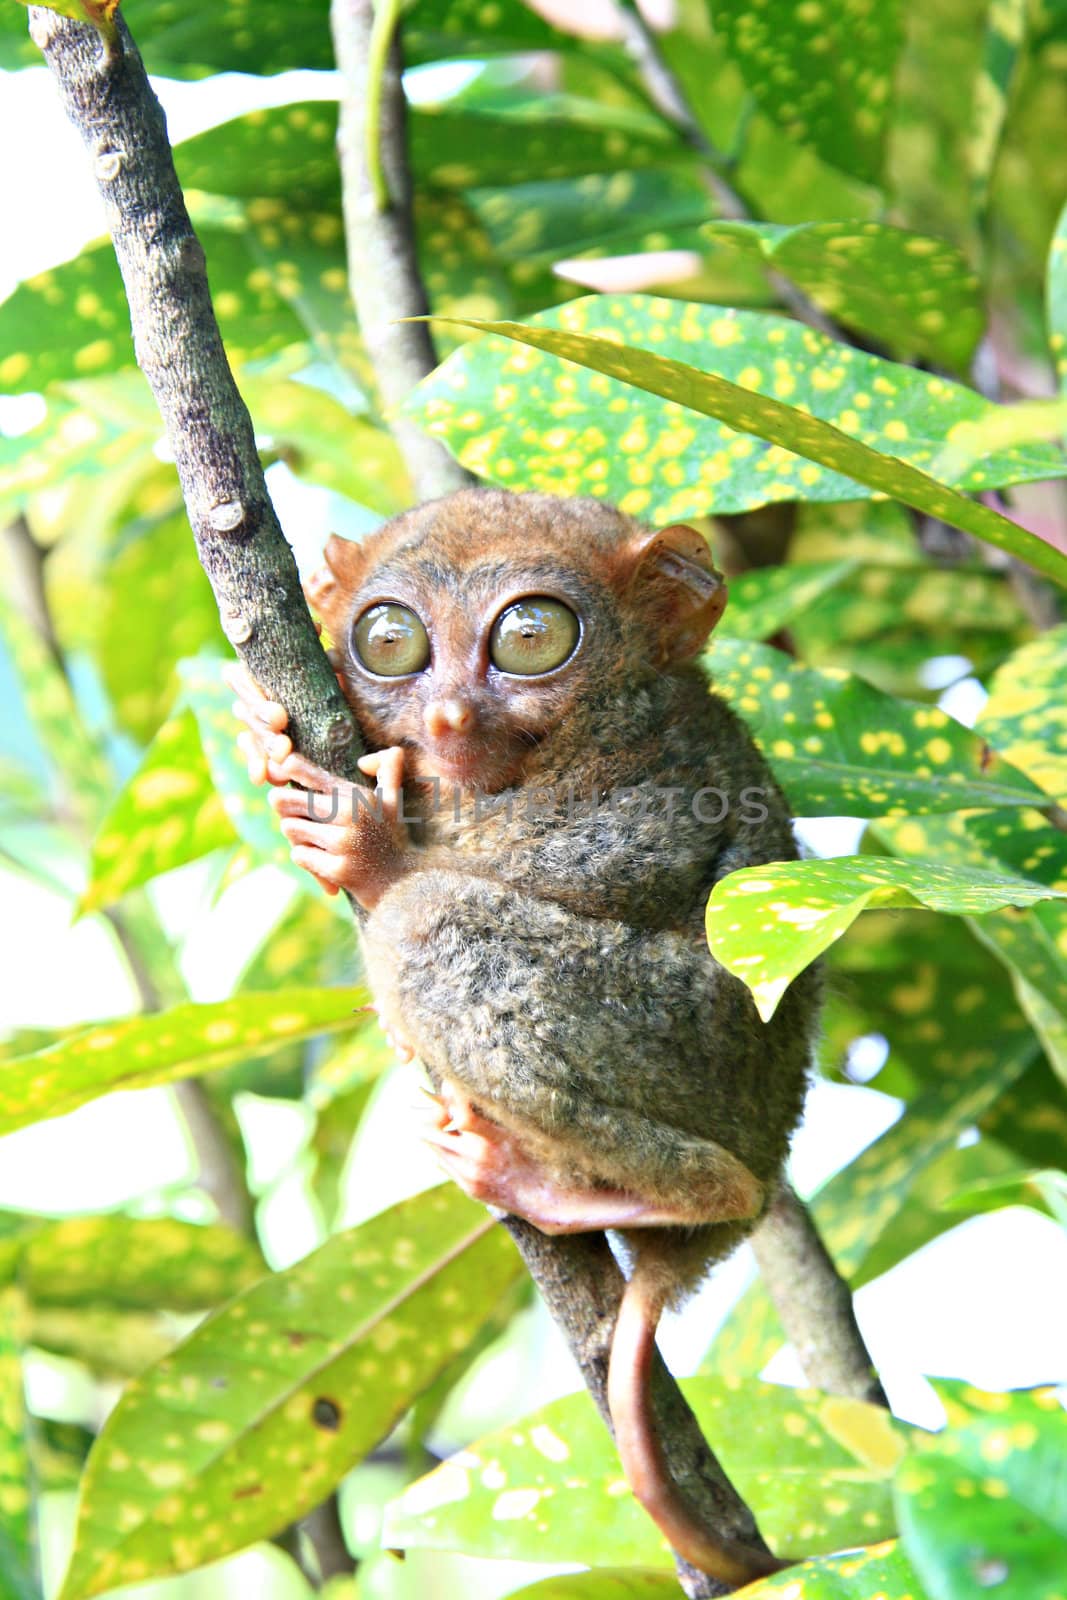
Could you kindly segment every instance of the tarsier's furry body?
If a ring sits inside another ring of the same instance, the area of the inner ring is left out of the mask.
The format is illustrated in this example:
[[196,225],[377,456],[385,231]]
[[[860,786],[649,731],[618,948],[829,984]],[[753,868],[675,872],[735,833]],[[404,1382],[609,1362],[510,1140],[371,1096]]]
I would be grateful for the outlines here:
[[[358,546],[334,539],[308,594],[334,641],[334,663],[372,755],[382,815],[357,805],[330,824],[307,822],[307,796],[279,788],[275,799],[297,859],[331,888],[345,887],[361,905],[364,961],[384,1026],[426,1065],[443,1107],[434,1141],[446,1167],[471,1193],[554,1232],[617,1227],[635,1263],[612,1362],[610,1401],[625,1468],[637,1491],[680,1554],[733,1583],[775,1564],[698,1527],[663,1472],[640,1374],[662,1305],[678,1300],[755,1224],[776,1184],[801,1107],[817,1007],[814,976],[798,978],[766,1026],[743,985],[709,956],[703,911],[714,884],[735,868],[796,856],[786,804],[744,728],[692,664],[726,597],[703,540],[685,527],[654,533],[597,501],[464,490],[396,518]],[[493,623],[523,596],[545,599],[579,619],[578,644],[560,664],[530,675],[493,666]],[[426,631],[425,664],[399,677],[368,672],[352,629],[373,605],[414,613]],[[246,750],[255,776],[323,790],[325,776],[288,752],[283,713],[243,684]]]

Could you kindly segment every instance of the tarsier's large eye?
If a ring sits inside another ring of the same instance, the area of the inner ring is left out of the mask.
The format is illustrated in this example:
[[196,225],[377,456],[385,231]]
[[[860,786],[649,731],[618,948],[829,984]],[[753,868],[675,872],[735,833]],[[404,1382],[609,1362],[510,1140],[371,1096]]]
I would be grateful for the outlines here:
[[530,596],[511,605],[500,614],[492,628],[489,644],[490,659],[495,667],[508,674],[535,675],[547,673],[563,664],[573,653],[579,641],[581,629],[577,616],[563,602],[544,596]]
[[423,623],[411,609],[397,603],[379,603],[368,608],[357,621],[353,629],[353,645],[358,659],[371,673],[388,677],[410,675],[421,671],[431,658],[429,640]]

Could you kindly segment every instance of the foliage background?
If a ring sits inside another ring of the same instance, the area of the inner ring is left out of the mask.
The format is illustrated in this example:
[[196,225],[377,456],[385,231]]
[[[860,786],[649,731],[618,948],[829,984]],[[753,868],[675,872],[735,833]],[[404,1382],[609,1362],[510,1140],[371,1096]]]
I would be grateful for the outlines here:
[[[308,1457],[317,1500],[337,1481],[360,1594],[511,1592],[543,1575],[515,1561],[593,1566],[544,1595],[670,1594],[665,1554],[615,1488],[611,1453],[582,1400],[517,1419],[570,1381],[538,1360],[545,1337],[509,1255],[456,1195],[404,1202],[431,1179],[408,1150],[411,1090],[370,1026],[353,1026],[349,932],[291,871],[233,757],[217,624],[133,352],[109,245],[22,282],[0,307],[0,384],[12,429],[0,442],[0,513],[7,526],[3,863],[14,928],[80,912],[74,936],[28,950],[45,972],[48,1006],[12,991],[0,1106],[12,1191],[0,1228],[0,1597],[40,1594],[33,1524],[41,1516],[45,1594],[58,1591],[82,1474],[86,1500],[66,1598],[189,1566],[281,1530],[292,1513],[295,1463]],[[951,1290],[1019,1346],[988,1386],[1067,1378],[1054,1353],[1064,1303],[1038,1290],[1064,1256],[1067,912],[1041,892],[1067,886],[1067,841],[1049,805],[1067,798],[1067,635],[1053,599],[995,550],[861,494],[852,481],[597,373],[453,324],[440,330],[449,361],[411,405],[476,470],[506,484],[603,493],[652,518],[728,514],[709,529],[734,593],[710,666],[765,746],[808,829],[828,853],[887,857],[775,892],[803,909],[830,897],[842,932],[879,875],[909,873],[905,909],[869,909],[834,949],[821,1086],[797,1180],[820,1189],[814,1212],[850,1281],[899,1305],[915,1255],[964,1222]],[[1014,516],[1063,549],[1061,413],[1016,403],[1052,396],[1067,323],[1057,216],[1067,190],[1064,11],[1053,4],[750,5],[683,0],[658,42],[697,119],[686,131],[650,103],[638,65],[617,43],[559,30],[515,1],[421,0],[405,17],[421,256],[435,311],[456,319],[524,319],[677,357],[829,421],[890,464],[905,458],[942,481],[997,492]],[[410,496],[372,393],[344,277],[326,5],[129,3],[128,18],[152,71],[195,81],[206,130],[178,145],[221,321],[299,552],[311,567],[327,525],[357,535]],[[988,1594],[991,1578],[1051,1597],[1067,1556],[1067,1506],[1046,1462],[1063,1448],[1062,1413],[1044,1398],[938,1390],[956,1431],[933,1443],[870,1412],[755,1384],[763,1370],[797,1381],[760,1290],[744,1293],[711,1344],[711,1324],[744,1277],[738,1265],[673,1336],[712,1437],[776,1547],[819,1553],[903,1535],[904,1547],[807,1571],[803,1594]],[[254,1336],[243,1297],[203,1329],[248,1380],[209,1412],[230,1436],[168,1443],[166,1351],[238,1292],[262,1296]],[[319,1585],[313,1550],[290,1539],[158,1587],[162,1595],[302,1594]],[[304,1268],[352,1406],[335,1428],[313,1363],[272,1343],[288,1325],[289,1266],[329,1237]],[[952,1379],[982,1377],[973,1343],[936,1354],[899,1319],[879,1344],[903,1415],[937,1425],[939,1404],[907,1382],[911,1360]],[[729,958],[761,956],[764,981],[813,953],[812,939],[761,941],[760,901]],[[784,289],[767,264],[839,322],[826,340],[769,316]],[[20,74],[35,60],[18,7],[0,11],[0,65]],[[115,1085],[174,1083],[194,1073],[203,1088],[168,1110],[158,1088],[123,1103],[97,1099]],[[987,1259],[981,1217],[1016,1207],[1014,1261]],[[755,225],[724,219],[708,191],[708,160],[744,195]],[[62,1168],[112,1166],[115,1131],[139,1150],[65,1202]],[[380,1252],[395,1277],[349,1304],[338,1291]],[[123,1381],[140,1374],[98,1450],[84,1459]],[[289,1468],[272,1465],[256,1422],[270,1412]],[[249,1518],[234,1511],[244,1470],[262,1480]],[[281,103],[227,122],[238,94]],[[386,1543],[412,1550],[404,1567],[378,1553],[387,1502]],[[29,602],[42,573],[51,638]]]

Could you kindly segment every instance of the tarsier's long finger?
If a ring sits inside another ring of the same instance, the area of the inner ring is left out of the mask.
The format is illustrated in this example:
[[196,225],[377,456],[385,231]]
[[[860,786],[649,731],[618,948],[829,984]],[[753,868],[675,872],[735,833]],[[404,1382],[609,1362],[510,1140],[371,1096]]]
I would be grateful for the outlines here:
[[334,823],[313,821],[301,816],[284,816],[281,821],[281,831],[290,843],[296,845],[308,845],[332,855],[348,854],[351,849],[351,834],[348,828]]
[[384,750],[370,753],[360,758],[358,764],[361,771],[375,778],[377,792],[381,797],[384,813],[394,817],[400,806],[404,777],[405,755],[403,748],[394,746]]
[[284,728],[289,718],[284,706],[270,699],[240,661],[225,664],[222,674],[224,680],[237,696],[240,702],[250,710],[256,718],[270,724],[277,722],[279,729]]
[[276,762],[282,781],[295,783],[308,790],[321,794],[327,794],[340,786],[338,778],[309,760],[298,752],[294,751]]
[[268,760],[259,742],[251,732],[241,732],[236,739],[237,747],[246,763],[248,777],[253,784],[262,785],[268,781]]
[[310,846],[294,846],[290,853],[291,859],[294,863],[310,873],[329,896],[336,895],[344,885],[343,881],[346,870],[345,864],[337,858]]

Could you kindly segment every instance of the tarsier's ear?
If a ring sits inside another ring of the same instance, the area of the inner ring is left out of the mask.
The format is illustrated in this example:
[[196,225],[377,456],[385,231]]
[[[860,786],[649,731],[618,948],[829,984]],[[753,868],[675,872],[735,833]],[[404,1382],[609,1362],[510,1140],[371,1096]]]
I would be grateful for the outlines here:
[[623,557],[629,572],[624,584],[628,600],[645,615],[658,635],[662,661],[682,660],[698,652],[721,616],[728,598],[724,577],[716,570],[708,544],[698,531],[678,523],[659,530],[644,531],[627,546]]
[[338,644],[345,627],[350,598],[361,582],[366,568],[366,552],[362,546],[334,534],[328,538],[324,551],[325,565],[314,573],[304,585],[304,593],[309,603],[322,620],[333,641]]

